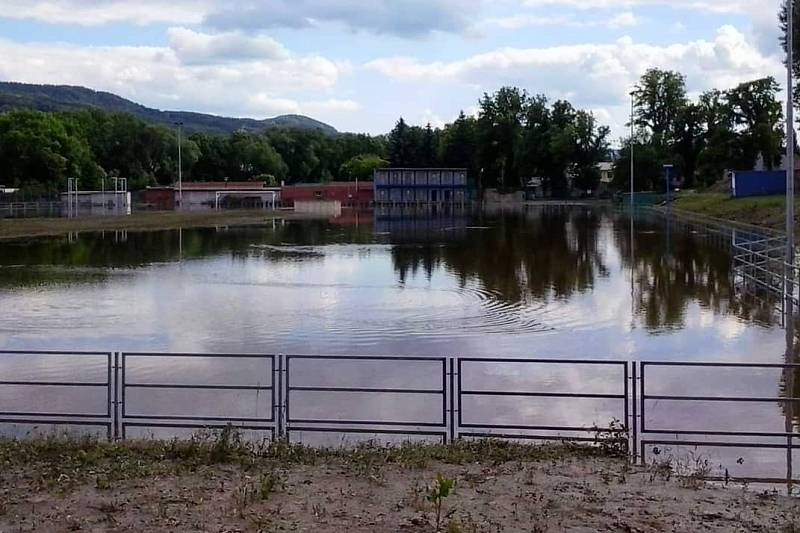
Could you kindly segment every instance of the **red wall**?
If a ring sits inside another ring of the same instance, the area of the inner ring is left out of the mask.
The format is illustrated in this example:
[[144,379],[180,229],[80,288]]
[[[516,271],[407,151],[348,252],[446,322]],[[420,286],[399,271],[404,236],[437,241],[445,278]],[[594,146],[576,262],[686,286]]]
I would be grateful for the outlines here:
[[164,187],[162,188],[149,188],[145,190],[143,199],[145,204],[147,204],[158,210],[175,210],[175,193],[173,188],[169,187]]
[[343,207],[349,207],[359,205],[368,205],[372,203],[374,198],[374,190],[371,182],[359,183],[357,187],[355,183],[339,183],[335,183],[308,185],[284,186],[281,190],[281,201],[284,206],[293,207],[295,201],[312,201],[317,200],[340,201]]

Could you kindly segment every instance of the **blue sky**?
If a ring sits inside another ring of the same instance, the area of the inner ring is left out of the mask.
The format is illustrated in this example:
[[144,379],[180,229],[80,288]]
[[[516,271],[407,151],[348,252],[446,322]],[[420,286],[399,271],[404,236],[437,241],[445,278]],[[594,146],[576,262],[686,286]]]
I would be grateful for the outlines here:
[[72,84],[110,91],[152,107],[261,118],[286,113],[304,113],[329,123],[343,131],[386,133],[401,114],[411,123],[441,125],[454,119],[460,109],[472,114],[481,94],[510,83],[551,98],[569,98],[576,106],[590,110],[618,136],[623,134],[630,88],[647,67],[671,68],[685,73],[691,95],[768,75],[782,78],[777,22],[778,0],[369,0],[137,0],[0,0],[0,79],[36,83]]

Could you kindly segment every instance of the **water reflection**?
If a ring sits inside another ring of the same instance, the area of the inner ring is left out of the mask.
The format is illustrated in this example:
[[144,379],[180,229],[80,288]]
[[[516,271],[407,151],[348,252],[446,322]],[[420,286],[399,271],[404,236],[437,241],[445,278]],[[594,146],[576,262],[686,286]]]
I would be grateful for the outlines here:
[[[541,207],[511,212],[469,213],[465,211],[349,213],[341,219],[282,223],[260,227],[195,229],[155,232],[111,232],[0,243],[0,348],[323,354],[579,358],[630,360],[783,361],[787,351],[774,296],[745,292],[734,283],[730,242],[660,218],[637,216],[632,233],[629,217],[612,209]],[[619,415],[621,406],[592,401],[470,398],[465,398],[469,422],[602,424]],[[660,401],[648,407],[648,424],[676,429],[681,425],[740,426],[745,418],[750,426],[776,433],[800,423],[793,403],[771,401],[739,409],[713,404],[689,406]],[[650,373],[651,392],[720,394],[745,393],[771,398],[800,395],[797,372],[775,370],[734,374],[712,369],[706,372]],[[525,391],[544,387],[561,392],[620,392],[620,379],[572,367],[558,370],[495,362],[474,366],[467,386]],[[428,420],[431,399],[403,403],[394,397],[337,399],[321,394],[294,399],[299,419],[364,409],[382,419]],[[354,383],[358,386],[376,386],[401,380],[404,388],[424,387],[410,364],[396,362],[389,371],[339,362],[309,365],[302,384]],[[149,359],[131,370],[131,377],[173,382],[184,375],[218,384],[239,378],[265,380],[270,369],[231,368],[199,359],[188,369],[167,360]],[[269,407],[265,397],[233,393],[223,398],[185,395],[161,396],[174,414],[204,407],[261,417]],[[0,374],[30,379],[93,375],[98,369],[30,358],[23,364],[2,362]],[[58,406],[87,401],[94,410],[96,398],[39,396],[34,391],[0,390],[0,401],[19,406],[52,400]],[[143,413],[159,408],[154,396],[140,393],[130,398]],[[779,459],[759,457],[760,464],[780,469]],[[737,463],[722,453],[719,462]]]

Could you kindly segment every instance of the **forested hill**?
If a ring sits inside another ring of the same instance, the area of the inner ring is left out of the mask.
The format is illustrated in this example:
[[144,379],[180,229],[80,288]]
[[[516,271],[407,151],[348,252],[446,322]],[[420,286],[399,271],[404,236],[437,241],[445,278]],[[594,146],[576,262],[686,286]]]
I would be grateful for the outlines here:
[[95,91],[84,87],[28,84],[9,82],[0,82],[0,113],[17,109],[29,109],[48,112],[61,111],[72,111],[89,108],[98,109],[109,112],[128,113],[148,123],[170,126],[179,121],[184,123],[185,129],[189,132],[224,134],[229,134],[242,129],[255,132],[276,128],[283,128],[319,131],[329,135],[337,135],[337,130],[330,125],[302,115],[285,115],[263,120],[224,117],[199,113],[172,111],[165,111],[149,108],[107,92]]

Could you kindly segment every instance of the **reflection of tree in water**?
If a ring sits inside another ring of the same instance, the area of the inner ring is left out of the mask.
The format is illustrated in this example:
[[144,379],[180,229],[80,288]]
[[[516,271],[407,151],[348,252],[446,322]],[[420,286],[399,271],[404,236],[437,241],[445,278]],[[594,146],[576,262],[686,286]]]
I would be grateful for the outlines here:
[[[13,241],[0,243],[0,287],[16,287],[73,282],[95,282],[108,278],[108,268],[125,268],[226,254],[240,258],[258,255],[273,261],[297,260],[292,254],[266,254],[260,245],[276,246],[283,245],[313,246],[342,243],[370,243],[373,238],[372,226],[333,226],[324,221],[306,221],[275,226],[228,228],[197,228],[181,230],[130,232],[98,232],[79,234],[77,238],[53,237]],[[314,254],[307,254],[306,259],[314,259]]]
[[519,302],[532,299],[567,298],[576,292],[592,289],[597,276],[608,276],[608,270],[603,260],[599,235],[605,216],[596,210],[548,208],[528,211],[526,216],[518,214],[495,218],[486,217],[476,223],[486,227],[469,231],[466,239],[445,244],[434,242],[412,246],[393,246],[392,251],[394,266],[402,283],[410,275],[422,270],[429,278],[440,265],[459,277],[462,287],[471,281],[479,281],[485,290],[506,301]]
[[[800,367],[793,368],[789,367],[784,369],[780,385],[781,396],[785,398],[800,398]],[[798,329],[800,326],[800,321],[795,317],[793,330],[787,333],[787,350],[785,356],[785,362],[789,364],[800,364],[800,337]],[[800,431],[800,405],[796,402],[781,402],[780,405],[785,418],[785,432],[791,432]]]
[[628,270],[633,269],[635,314],[643,320],[646,327],[653,330],[684,327],[688,304],[693,301],[717,314],[731,314],[745,320],[771,324],[774,319],[773,307],[769,301],[738,295],[732,281],[732,254],[729,248],[705,241],[682,228],[668,227],[661,221],[636,219],[634,231],[633,265],[631,261],[631,239],[629,218],[621,216],[616,221],[616,239],[623,263]]

